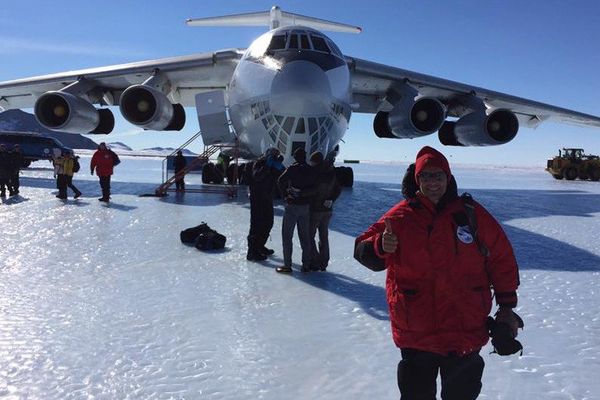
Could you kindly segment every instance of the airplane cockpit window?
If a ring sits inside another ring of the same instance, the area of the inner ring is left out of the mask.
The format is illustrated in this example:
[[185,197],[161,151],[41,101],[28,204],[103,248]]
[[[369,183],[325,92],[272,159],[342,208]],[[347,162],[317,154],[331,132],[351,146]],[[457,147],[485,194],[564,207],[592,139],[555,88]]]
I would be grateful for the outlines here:
[[286,42],[287,38],[286,35],[274,35],[271,40],[271,41],[267,50],[267,52],[270,52],[274,50],[284,50],[286,46]]
[[328,39],[326,39],[328,45],[331,50],[332,54],[333,54],[341,58],[343,58],[343,56],[341,52],[335,43]]
[[288,49],[298,49],[298,41],[297,34],[293,33],[290,35],[289,46],[288,44]]
[[305,34],[301,34],[300,37],[300,45],[301,49],[311,50],[310,44],[308,39],[308,35]]
[[330,51],[326,43],[324,38],[319,36],[313,35],[310,36],[313,46],[314,50],[329,53]]

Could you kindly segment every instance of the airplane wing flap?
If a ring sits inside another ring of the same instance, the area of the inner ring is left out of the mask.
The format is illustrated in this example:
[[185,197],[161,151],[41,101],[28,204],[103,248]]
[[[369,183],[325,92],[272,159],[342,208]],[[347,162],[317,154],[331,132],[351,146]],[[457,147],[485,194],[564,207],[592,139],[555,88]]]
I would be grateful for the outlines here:
[[[95,83],[95,87],[99,87],[113,95],[116,100],[120,93],[131,85],[143,83],[158,68],[170,81],[175,97],[180,87],[184,91],[193,91],[197,93],[203,90],[212,90],[216,88],[224,88],[229,82],[236,66],[243,53],[241,49],[233,49],[214,52],[138,62],[52,74],[10,81],[0,82],[0,107],[5,109],[12,108],[29,108],[33,106],[38,96],[48,91],[61,89],[82,77]],[[182,96],[189,101],[184,106],[194,106],[193,96]]]
[[509,109],[515,113],[521,122],[528,126],[534,127],[542,121],[549,119],[574,124],[600,127],[600,117],[583,113],[478,87],[401,69],[356,58],[346,57],[352,76],[352,91],[356,105],[353,110],[357,112],[373,113],[379,111],[390,111],[391,105],[385,101],[386,95],[396,82],[403,82],[417,89],[420,95],[436,97],[448,106],[448,115],[457,117],[461,115],[461,111],[469,107],[469,100],[474,96],[483,101],[488,107]]

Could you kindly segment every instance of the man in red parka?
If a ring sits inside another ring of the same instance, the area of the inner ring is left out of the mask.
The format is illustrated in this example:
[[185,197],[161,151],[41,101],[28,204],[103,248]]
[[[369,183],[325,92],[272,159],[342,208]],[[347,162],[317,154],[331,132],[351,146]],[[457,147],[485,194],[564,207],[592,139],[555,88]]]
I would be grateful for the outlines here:
[[[492,288],[499,308],[495,321],[507,323],[516,338],[518,323],[511,309],[517,305],[518,269],[511,245],[498,222],[480,205],[473,201],[477,230],[476,235],[471,230],[463,199],[459,195],[447,159],[437,150],[426,146],[417,153],[414,176],[418,190],[409,198],[395,205],[355,241],[355,258],[362,264],[375,271],[387,269],[386,288],[394,342],[401,351],[402,359],[398,366],[398,384],[402,400],[435,399],[437,374],[441,374],[442,400],[465,400],[476,399],[480,392],[484,362],[479,352],[489,339],[486,321],[492,307]],[[481,247],[487,249],[486,255],[482,255]]]
[[111,176],[113,173],[113,168],[115,164],[115,156],[112,150],[108,149],[105,143],[103,142],[98,146],[98,150],[94,153],[90,164],[91,174],[93,175],[95,169],[99,180],[102,192],[102,197],[97,200],[108,203],[110,199],[110,184]]

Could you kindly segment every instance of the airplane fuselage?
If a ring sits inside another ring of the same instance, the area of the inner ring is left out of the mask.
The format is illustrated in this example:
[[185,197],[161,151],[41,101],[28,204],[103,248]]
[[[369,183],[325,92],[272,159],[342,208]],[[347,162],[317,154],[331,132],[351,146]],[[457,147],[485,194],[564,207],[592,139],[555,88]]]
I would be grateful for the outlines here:
[[342,54],[334,43],[322,33],[314,29],[298,26],[288,26],[269,31],[254,41],[242,57],[232,77],[227,94],[230,118],[243,150],[254,156],[259,156],[272,147],[278,148],[285,158],[286,163],[291,162],[293,152],[301,146],[309,154],[319,150],[325,156],[335,156],[337,146],[347,129],[351,113],[350,105],[351,99],[350,72]]

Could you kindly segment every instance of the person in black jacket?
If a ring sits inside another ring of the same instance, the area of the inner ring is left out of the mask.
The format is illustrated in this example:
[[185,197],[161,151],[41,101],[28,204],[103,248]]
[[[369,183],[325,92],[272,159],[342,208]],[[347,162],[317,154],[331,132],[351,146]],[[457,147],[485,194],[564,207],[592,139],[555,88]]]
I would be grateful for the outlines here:
[[275,252],[265,246],[274,222],[273,199],[275,184],[281,172],[284,168],[281,162],[279,150],[270,147],[262,156],[253,163],[245,167],[250,169],[248,174],[250,203],[250,228],[248,236],[248,249],[246,258],[250,261],[262,261]]
[[[327,267],[330,258],[328,236],[328,229],[333,209],[333,203],[339,196],[341,192],[341,188],[337,181],[334,165],[329,161],[324,161],[322,153],[318,152],[314,152],[310,158],[310,164],[314,170],[315,175],[314,194],[311,199],[310,204],[310,219],[309,232],[311,243],[311,259],[310,268],[314,271],[325,271]],[[315,241],[315,236],[318,229],[319,236],[319,243],[317,248]]]
[[[174,159],[174,171],[176,175],[186,167],[187,163],[186,159],[182,154],[182,150],[178,150]],[[176,187],[176,191],[180,191],[184,192],[185,190],[184,173],[180,173],[182,174],[175,180]]]
[[23,166],[24,161],[24,157],[21,151],[19,144],[14,144],[12,151],[9,155],[9,184],[10,196],[14,195],[19,194],[20,182],[19,176],[20,170]]
[[10,174],[10,167],[10,162],[9,155],[6,151],[5,145],[0,142],[0,197],[6,197],[6,187],[8,187],[10,192],[9,178]]
[[286,273],[292,273],[292,259],[293,237],[294,230],[297,226],[302,252],[302,272],[310,272],[310,266],[311,248],[309,231],[310,225],[310,212],[309,205],[312,188],[314,184],[314,174],[312,168],[306,164],[306,151],[302,148],[297,148],[293,155],[296,162],[287,168],[283,174],[278,178],[278,187],[284,198],[285,204],[285,208],[282,227],[282,240],[284,261],[284,265],[277,268],[277,272]]

